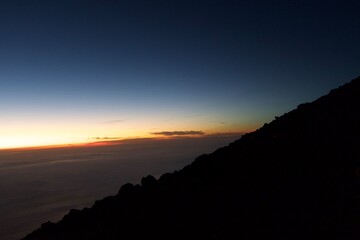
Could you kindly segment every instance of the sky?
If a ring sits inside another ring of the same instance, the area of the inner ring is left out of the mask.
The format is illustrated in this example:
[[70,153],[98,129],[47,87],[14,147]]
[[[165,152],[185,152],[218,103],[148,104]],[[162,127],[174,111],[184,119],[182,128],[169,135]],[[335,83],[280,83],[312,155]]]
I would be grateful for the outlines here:
[[126,138],[188,135],[197,136],[222,133],[251,131],[302,103],[314,100],[318,97],[360,75],[360,1],[310,0],[239,1],[231,0],[172,0],[118,0],[63,0],[59,1],[37,0],[1,0],[0,5],[0,148],[79,143],[94,141]]

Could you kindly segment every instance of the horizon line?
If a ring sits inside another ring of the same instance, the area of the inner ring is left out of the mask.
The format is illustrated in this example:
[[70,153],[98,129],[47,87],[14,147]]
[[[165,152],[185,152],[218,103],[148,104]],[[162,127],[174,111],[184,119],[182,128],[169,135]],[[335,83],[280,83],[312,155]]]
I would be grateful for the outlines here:
[[231,136],[238,135],[239,137],[249,132],[244,131],[240,132],[236,131],[237,132],[221,132],[198,135],[176,135],[170,136],[166,135],[153,137],[148,136],[146,137],[133,137],[115,138],[113,139],[109,138],[105,138],[101,140],[94,138],[88,138],[93,139],[98,141],[71,143],[62,143],[58,144],[40,145],[28,146],[10,147],[0,148],[0,152],[3,151],[26,151],[46,149],[74,147],[89,147],[94,146],[92,147],[107,145],[113,145],[122,143],[127,141],[138,140],[167,140],[171,139],[192,138],[201,138],[221,136]]

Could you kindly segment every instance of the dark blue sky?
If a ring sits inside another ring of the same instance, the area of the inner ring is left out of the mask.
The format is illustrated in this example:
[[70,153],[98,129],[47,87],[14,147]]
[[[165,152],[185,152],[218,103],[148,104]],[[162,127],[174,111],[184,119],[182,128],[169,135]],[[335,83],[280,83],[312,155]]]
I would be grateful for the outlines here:
[[[152,129],[167,130],[201,130],[207,132],[232,131],[245,131],[254,128],[305,101],[310,101],[360,74],[360,1],[301,1],[297,0],[251,1],[222,0],[142,1],[133,0],[123,1],[84,1],[59,1],[13,0],[0,2],[0,107],[2,118],[0,135],[15,138],[25,138],[24,129],[30,128],[27,138],[36,133],[47,132],[52,128],[63,126],[63,132],[72,130],[80,124],[91,138],[97,133],[100,137],[144,135]],[[99,123],[108,121],[121,123],[106,129]],[[90,133],[95,127],[97,132]],[[75,134],[74,138],[84,134]]]

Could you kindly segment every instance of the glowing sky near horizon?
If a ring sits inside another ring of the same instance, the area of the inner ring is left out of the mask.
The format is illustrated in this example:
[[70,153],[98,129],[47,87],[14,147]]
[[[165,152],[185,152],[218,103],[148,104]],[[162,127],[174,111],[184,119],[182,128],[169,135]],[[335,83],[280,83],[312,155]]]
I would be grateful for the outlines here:
[[311,101],[360,74],[360,32],[359,1],[264,1],[220,1],[206,0],[159,1],[131,0],[117,1],[83,0],[44,1],[5,0],[0,2],[0,148],[88,142],[96,138],[127,138],[152,136],[150,132],[173,131],[202,131],[206,134],[226,132],[247,132],[255,129],[276,116],[290,110],[302,102]]

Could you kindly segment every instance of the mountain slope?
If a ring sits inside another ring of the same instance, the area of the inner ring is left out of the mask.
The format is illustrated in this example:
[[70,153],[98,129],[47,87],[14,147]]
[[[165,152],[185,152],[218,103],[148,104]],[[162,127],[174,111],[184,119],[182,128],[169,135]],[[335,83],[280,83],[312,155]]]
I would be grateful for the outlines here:
[[178,172],[164,174],[158,181],[151,176],[143,178],[141,186],[128,184],[122,186],[118,194],[96,202],[93,207],[81,210],[72,210],[58,223],[46,223],[25,238],[29,240],[42,239],[181,239],[189,238],[210,239],[358,239],[360,235],[360,103],[360,77],[333,91],[313,102],[301,105],[254,132],[248,134],[226,147],[221,148],[211,154],[198,157],[193,163]]

